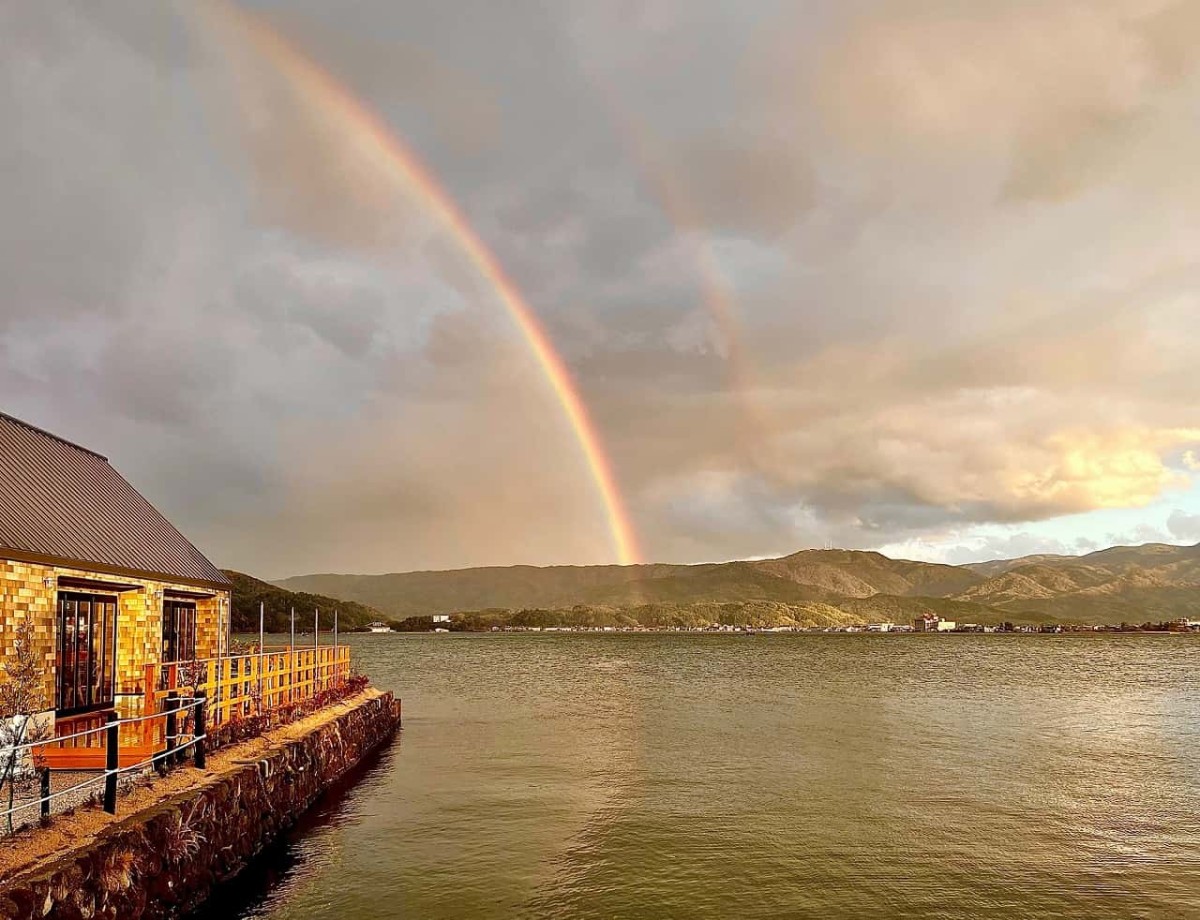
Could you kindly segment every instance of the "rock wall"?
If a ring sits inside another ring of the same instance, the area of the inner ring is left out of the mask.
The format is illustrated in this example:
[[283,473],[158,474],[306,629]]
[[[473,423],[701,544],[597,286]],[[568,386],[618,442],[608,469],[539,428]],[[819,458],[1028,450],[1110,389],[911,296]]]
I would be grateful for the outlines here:
[[137,920],[172,917],[196,908],[219,883],[231,879],[276,836],[290,828],[330,784],[356,765],[364,756],[391,738],[400,725],[400,705],[389,692],[364,701],[351,710],[296,739],[280,742],[252,762],[237,762],[209,782],[105,828],[95,839],[31,874],[0,882],[0,918],[7,920]]

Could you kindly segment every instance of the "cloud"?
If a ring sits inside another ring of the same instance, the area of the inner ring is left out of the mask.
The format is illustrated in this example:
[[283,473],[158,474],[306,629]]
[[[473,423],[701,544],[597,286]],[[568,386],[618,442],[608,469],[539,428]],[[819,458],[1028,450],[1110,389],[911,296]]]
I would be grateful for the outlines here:
[[[1194,372],[1200,218],[1191,163],[1200,157],[1192,3],[827,3],[776,8],[715,2],[479,7],[470,19],[438,5],[362,2],[346,17],[307,0],[267,19],[416,150],[533,306],[577,380],[651,557],[675,562],[755,556],[829,542],[856,547],[950,545],[998,555],[1047,544],[1031,523],[1080,514],[1070,551],[1113,535],[1096,511],[1142,508],[1195,487],[1200,398]],[[187,14],[132,5],[24,4],[0,10],[0,120],[11,126],[0,182],[0,387],[6,409],[103,450],[218,560],[272,576],[311,569],[390,570],[489,563],[610,561],[605,519],[561,411],[500,304],[469,259],[340,114],[315,103],[234,20],[206,30]],[[1179,512],[1169,534],[1190,540],[1188,513]]]
[[975,536],[962,532],[946,534],[941,540],[915,539],[885,547],[884,552],[895,557],[957,565],[1000,559],[1013,559],[1033,555],[1056,555],[1079,556],[1100,548],[1098,544],[1083,538],[1069,542],[1024,531],[1006,532]]
[[1192,541],[1200,541],[1200,514],[1192,514],[1177,509],[1168,517],[1167,528],[1174,539]]
[[770,144],[757,147],[743,146],[716,138],[693,141],[673,155],[682,168],[683,178],[681,194],[687,196],[689,203],[683,205],[689,214],[694,210],[695,220],[714,232],[737,232],[772,237],[784,232],[804,217],[814,200],[814,175],[810,165],[798,151]]
[[820,107],[832,129],[861,149],[895,156],[920,155],[952,169],[958,164],[997,169],[1004,196],[1017,199],[1060,199],[1110,174],[1137,138],[1152,109],[1172,87],[1191,73],[1198,59],[1194,49],[1180,46],[1177,30],[1196,25],[1195,4],[1112,0],[1100,3],[1013,4],[891,3],[885,12],[850,16],[843,37],[827,47],[815,85]]

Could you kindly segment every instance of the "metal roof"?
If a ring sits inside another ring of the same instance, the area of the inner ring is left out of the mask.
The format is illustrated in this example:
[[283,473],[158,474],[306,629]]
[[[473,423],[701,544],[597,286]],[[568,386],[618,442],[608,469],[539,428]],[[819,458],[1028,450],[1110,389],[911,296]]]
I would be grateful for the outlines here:
[[98,569],[165,577],[170,580],[226,586],[230,581],[110,465],[105,457],[0,412],[0,557],[7,551],[22,556],[74,564],[83,569]]

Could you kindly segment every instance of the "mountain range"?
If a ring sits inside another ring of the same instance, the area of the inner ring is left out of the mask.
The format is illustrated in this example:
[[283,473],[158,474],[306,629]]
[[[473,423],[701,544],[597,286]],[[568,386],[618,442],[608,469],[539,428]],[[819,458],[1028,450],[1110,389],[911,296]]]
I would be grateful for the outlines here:
[[578,616],[617,611],[633,622],[671,620],[671,610],[689,621],[736,608],[754,608],[756,617],[813,625],[835,622],[905,621],[929,611],[947,618],[986,624],[1008,620],[1117,624],[1200,616],[1200,546],[1148,545],[1114,547],[1082,556],[1038,555],[955,566],[893,559],[874,551],[804,550],[781,558],[692,565],[493,567],[374,575],[318,574],[295,576],[275,583],[281,588],[357,602],[396,620],[470,611],[574,611]]

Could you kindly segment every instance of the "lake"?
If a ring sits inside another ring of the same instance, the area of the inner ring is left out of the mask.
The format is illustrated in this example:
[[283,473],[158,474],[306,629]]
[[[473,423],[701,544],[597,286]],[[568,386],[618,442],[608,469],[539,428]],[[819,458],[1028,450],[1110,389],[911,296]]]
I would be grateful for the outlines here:
[[396,634],[350,636],[359,667],[404,699],[403,735],[348,787],[333,791],[294,834],[267,854],[203,916],[308,920],[542,918],[1200,918],[1200,637],[1166,635],[1035,636]]

